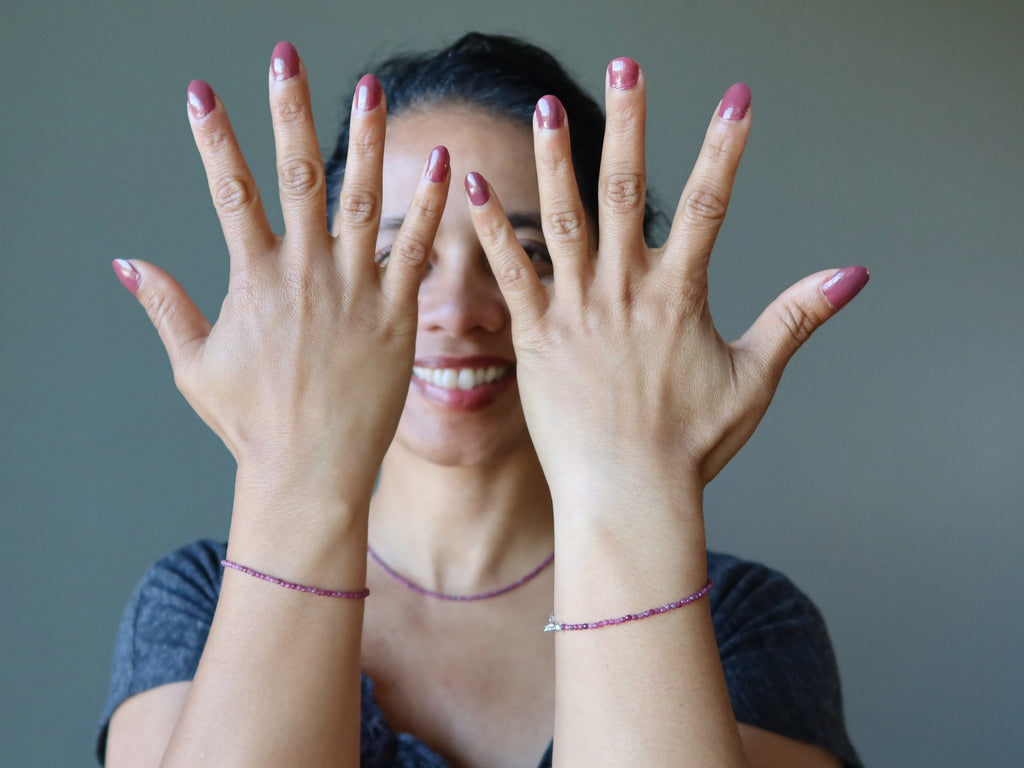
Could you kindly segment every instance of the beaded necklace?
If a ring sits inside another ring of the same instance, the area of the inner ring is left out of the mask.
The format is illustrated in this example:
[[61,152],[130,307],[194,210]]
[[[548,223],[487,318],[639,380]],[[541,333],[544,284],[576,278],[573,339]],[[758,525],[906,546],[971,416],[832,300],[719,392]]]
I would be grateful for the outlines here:
[[372,560],[381,568],[385,574],[406,588],[419,594],[436,599],[461,602],[477,601],[496,597],[516,589],[534,578],[553,562],[554,554],[553,550],[541,563],[528,573],[510,584],[488,592],[470,595],[455,595],[426,589],[410,581],[395,571],[389,566],[368,546],[367,551]]

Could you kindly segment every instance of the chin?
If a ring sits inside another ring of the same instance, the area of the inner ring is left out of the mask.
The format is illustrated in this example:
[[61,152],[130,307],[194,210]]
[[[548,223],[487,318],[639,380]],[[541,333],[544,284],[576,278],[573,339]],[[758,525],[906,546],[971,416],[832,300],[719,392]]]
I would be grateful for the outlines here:
[[404,413],[392,446],[425,461],[442,467],[484,467],[496,464],[524,450],[532,451],[533,447],[520,408],[517,419],[510,418],[498,424],[486,419],[435,419],[423,418],[423,414]]

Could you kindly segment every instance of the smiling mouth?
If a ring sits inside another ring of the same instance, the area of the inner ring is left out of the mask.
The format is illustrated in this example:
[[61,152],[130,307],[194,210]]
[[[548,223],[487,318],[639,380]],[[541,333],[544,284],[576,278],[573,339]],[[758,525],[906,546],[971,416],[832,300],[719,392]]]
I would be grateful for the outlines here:
[[462,368],[413,366],[412,371],[414,377],[425,383],[442,389],[467,391],[484,385],[496,383],[513,375],[516,367],[510,366],[466,367]]

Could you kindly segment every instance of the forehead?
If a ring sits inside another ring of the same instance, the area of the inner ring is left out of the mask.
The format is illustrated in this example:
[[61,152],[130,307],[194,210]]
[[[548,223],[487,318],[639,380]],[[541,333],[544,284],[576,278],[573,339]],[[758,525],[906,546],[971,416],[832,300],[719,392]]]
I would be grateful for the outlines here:
[[470,170],[482,173],[496,192],[506,210],[539,210],[539,195],[534,160],[532,130],[529,125],[519,124],[472,106],[447,105],[403,114],[388,120],[383,163],[383,216],[394,216],[403,214],[422,176],[426,161],[433,146],[442,145],[448,148],[451,160],[451,182],[449,198],[461,200],[463,179]]

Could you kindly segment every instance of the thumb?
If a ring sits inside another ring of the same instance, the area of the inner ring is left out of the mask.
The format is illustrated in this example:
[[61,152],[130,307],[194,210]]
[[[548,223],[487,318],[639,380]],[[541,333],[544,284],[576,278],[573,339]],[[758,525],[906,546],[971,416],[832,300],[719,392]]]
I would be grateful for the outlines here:
[[177,373],[192,354],[195,346],[209,335],[211,325],[177,281],[160,268],[140,260],[114,259],[113,266],[115,273],[122,283],[141,303],[157,331],[170,359],[172,369]]
[[861,266],[851,266],[836,270],[827,270],[807,277],[790,287],[771,303],[742,337],[736,342],[736,347],[752,354],[765,367],[773,380],[778,381],[786,364],[805,341],[822,325],[858,294],[871,277],[868,270]]

